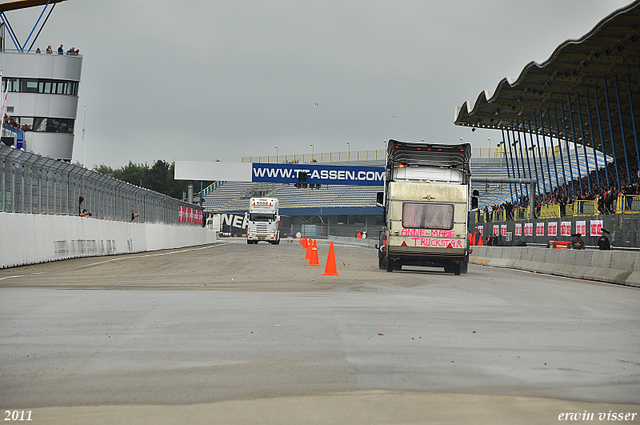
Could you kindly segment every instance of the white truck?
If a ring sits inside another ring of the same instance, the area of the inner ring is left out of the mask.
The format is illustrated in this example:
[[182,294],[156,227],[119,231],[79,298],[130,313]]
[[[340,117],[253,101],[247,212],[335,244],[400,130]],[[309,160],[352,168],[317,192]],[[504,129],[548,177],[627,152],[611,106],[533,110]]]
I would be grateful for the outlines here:
[[382,207],[385,225],[381,233],[378,247],[379,267],[388,271],[400,270],[403,265],[440,266],[447,272],[457,274],[466,273],[469,258],[468,219],[470,196],[470,144],[449,145],[407,142],[388,140],[384,192],[378,193],[377,205]]
[[280,225],[279,206],[279,201],[275,198],[270,198],[263,197],[259,198],[250,198],[249,212],[247,214],[247,244],[256,244],[260,241],[266,241],[272,244],[279,244],[280,240],[279,223]]

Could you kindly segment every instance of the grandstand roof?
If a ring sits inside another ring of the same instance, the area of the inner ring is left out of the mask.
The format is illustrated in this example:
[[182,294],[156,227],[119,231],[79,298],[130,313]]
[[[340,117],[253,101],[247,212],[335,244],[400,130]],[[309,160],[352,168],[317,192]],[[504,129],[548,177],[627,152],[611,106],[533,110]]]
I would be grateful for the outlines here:
[[23,9],[37,6],[41,6],[46,5],[50,3],[59,3],[66,0],[18,0],[16,1],[7,2],[0,4],[0,12],[5,12],[7,11]]
[[[609,115],[606,110],[609,106],[612,125],[603,131],[605,142],[610,143],[612,132],[616,147],[622,146],[621,127],[625,132],[627,138],[632,137],[631,130],[633,125],[631,109],[635,107],[636,117],[640,108],[640,92],[639,88],[640,64],[640,0],[636,0],[627,6],[619,9],[602,20],[588,33],[578,40],[568,40],[558,46],[549,59],[541,64],[532,62],[525,66],[518,78],[501,80],[495,90],[482,92],[475,101],[468,101],[455,109],[454,124],[478,128],[513,129],[529,132],[529,126],[536,133],[550,134],[556,137],[565,138],[563,121],[556,127],[555,115],[564,117],[567,121],[566,140],[574,140],[569,122],[572,118],[576,127],[582,119],[584,125],[574,132],[578,141],[580,137],[590,138],[589,116],[595,121],[599,108],[605,122]],[[598,131],[594,128],[596,142],[600,139]],[[548,108],[551,116],[545,118]],[[604,99],[608,94],[609,102]]]

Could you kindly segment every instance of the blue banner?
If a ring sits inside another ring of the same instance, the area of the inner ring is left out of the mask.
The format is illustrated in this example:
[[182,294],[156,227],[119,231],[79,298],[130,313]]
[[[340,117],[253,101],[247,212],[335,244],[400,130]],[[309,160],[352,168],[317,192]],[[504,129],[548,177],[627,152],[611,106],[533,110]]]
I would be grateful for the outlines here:
[[341,166],[321,164],[282,164],[252,163],[252,182],[275,182],[284,183],[329,184],[369,186],[384,186],[385,167],[347,166]]

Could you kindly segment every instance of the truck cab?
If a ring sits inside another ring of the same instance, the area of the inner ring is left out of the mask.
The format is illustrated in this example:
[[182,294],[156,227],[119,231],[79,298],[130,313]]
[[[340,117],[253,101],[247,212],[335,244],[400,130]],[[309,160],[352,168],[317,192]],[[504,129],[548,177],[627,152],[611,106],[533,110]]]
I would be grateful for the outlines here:
[[266,241],[272,244],[279,244],[280,240],[279,223],[280,225],[279,206],[279,201],[275,198],[250,198],[249,212],[247,214],[247,244],[256,244],[260,241]]
[[387,159],[385,177],[385,191],[378,194],[378,204],[383,210],[385,224],[380,236],[378,255],[380,268],[388,271],[399,270],[404,265],[431,266],[443,267],[445,271],[458,275],[466,272],[469,258],[469,248],[467,220],[470,196],[470,144],[450,145],[404,142],[389,139],[387,147]]

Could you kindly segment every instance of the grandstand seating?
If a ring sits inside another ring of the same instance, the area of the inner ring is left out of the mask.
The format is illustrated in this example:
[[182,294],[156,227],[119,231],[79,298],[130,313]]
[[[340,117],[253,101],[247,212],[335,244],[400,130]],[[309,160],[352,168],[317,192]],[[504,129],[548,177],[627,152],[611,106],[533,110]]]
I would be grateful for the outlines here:
[[[303,209],[313,207],[353,207],[368,208],[375,207],[376,193],[382,190],[379,186],[371,186],[322,185],[319,189],[298,188],[290,184],[268,183],[225,182],[204,195],[204,209],[211,212],[239,212],[248,210],[248,199],[254,196],[271,196],[279,199],[281,209],[301,209],[300,214],[304,213]],[[508,171],[504,158],[497,157],[489,158],[475,158],[471,157],[471,177],[491,177],[496,178],[519,177],[518,172],[514,176],[510,158]],[[534,178],[537,166],[539,179],[538,188],[540,192],[556,186],[556,176],[552,158],[549,157],[552,176],[547,172],[546,157],[530,156],[528,164],[526,158],[518,158],[517,166],[521,171],[520,177],[525,178],[523,168],[529,178],[529,167]],[[478,182],[472,184],[472,189],[477,189],[480,193],[480,205],[499,204],[513,200],[519,193],[520,189],[505,183],[484,183]],[[570,181],[569,161],[571,165],[574,178],[578,177],[578,166],[582,176],[587,175],[587,165],[592,172],[595,168],[592,150],[588,150],[586,162],[581,148],[576,162],[574,150],[564,150],[556,159],[560,185],[564,182],[561,167],[561,157],[565,164],[566,181]],[[384,160],[368,160],[364,161],[342,161],[333,165],[350,165],[384,167]],[[604,164],[604,156],[598,152],[598,164],[601,168]]]

